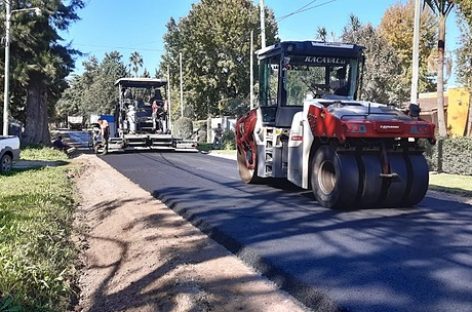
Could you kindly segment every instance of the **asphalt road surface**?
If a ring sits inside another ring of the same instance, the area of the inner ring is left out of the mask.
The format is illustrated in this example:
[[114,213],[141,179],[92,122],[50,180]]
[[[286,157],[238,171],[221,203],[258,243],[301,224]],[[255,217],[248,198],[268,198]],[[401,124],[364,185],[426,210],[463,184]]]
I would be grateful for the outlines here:
[[321,311],[339,310],[346,311],[472,311],[472,206],[452,201],[427,197],[417,208],[395,209],[371,209],[352,211],[337,211],[318,206],[309,192],[285,185],[244,185],[239,179],[235,161],[199,154],[172,153],[109,154],[102,158],[123,174],[157,197],[244,260],[255,267],[309,307]]

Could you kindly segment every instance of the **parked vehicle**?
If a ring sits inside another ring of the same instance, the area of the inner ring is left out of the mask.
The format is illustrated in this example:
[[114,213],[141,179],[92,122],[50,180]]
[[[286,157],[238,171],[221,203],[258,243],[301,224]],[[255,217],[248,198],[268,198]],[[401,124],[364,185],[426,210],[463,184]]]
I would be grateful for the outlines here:
[[68,115],[67,120],[68,129],[72,130],[76,130],[80,131],[83,130],[84,119],[83,116],[69,116]]
[[12,169],[13,161],[18,161],[20,154],[20,142],[18,137],[14,136],[0,136],[0,173],[6,173]]
[[305,41],[307,42],[282,42],[257,52],[260,63],[260,105],[237,120],[236,135],[238,166],[241,179],[247,183],[254,183],[267,178],[283,178],[304,189],[311,189],[320,205],[327,207],[348,208],[354,207],[409,206],[419,203],[425,197],[429,181],[429,171],[420,142],[423,138],[435,144],[434,125],[419,118],[419,107],[411,104],[408,115],[391,106],[356,100],[361,89],[362,71],[364,61],[363,48],[359,45]]

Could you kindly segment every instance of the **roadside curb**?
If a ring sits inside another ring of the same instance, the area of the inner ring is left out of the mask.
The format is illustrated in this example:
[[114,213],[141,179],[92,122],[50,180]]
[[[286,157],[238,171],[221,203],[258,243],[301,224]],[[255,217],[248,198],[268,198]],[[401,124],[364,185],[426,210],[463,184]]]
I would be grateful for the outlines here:
[[66,165],[70,162],[65,161],[57,160],[59,161],[38,160],[18,160],[20,161],[16,161],[13,165],[13,169],[19,170],[36,169],[42,168],[45,167],[56,167]]
[[467,197],[442,191],[432,188],[431,187],[428,191],[426,196],[429,196],[438,199],[446,199],[457,202],[469,205],[472,205],[472,198]]

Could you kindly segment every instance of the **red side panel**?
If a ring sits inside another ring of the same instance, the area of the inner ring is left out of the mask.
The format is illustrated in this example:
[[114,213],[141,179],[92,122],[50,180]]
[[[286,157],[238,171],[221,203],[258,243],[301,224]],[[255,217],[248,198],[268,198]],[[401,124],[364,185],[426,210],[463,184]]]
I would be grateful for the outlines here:
[[254,131],[257,121],[257,110],[251,110],[246,114],[238,119],[236,123],[236,141],[238,152],[243,154],[246,161],[246,167],[249,169],[254,169],[256,164],[256,146],[253,135]]
[[326,108],[320,108],[313,105],[309,107],[308,116],[308,121],[313,134],[316,137],[337,137],[342,143],[345,139],[345,127],[344,123],[334,116],[328,112]]
[[434,141],[434,124],[421,120],[415,120],[415,119],[403,121],[393,120],[379,120],[357,119],[340,120],[328,111],[325,107],[321,108],[313,105],[309,107],[308,116],[308,121],[314,137],[336,138],[343,142],[348,138],[425,138]]

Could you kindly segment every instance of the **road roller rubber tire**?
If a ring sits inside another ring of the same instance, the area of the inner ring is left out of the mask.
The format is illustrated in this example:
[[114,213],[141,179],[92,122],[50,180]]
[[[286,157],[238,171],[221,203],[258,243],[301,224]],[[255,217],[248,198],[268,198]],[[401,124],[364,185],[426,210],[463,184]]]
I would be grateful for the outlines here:
[[362,207],[367,207],[367,208],[380,206],[381,202],[382,190],[382,179],[380,175],[382,171],[380,159],[380,155],[376,153],[367,153],[361,155],[360,159],[362,163],[361,167],[361,178],[363,182],[362,192],[360,198],[360,203]]
[[262,179],[261,178],[257,176],[257,151],[249,150],[245,152],[255,153],[254,162],[254,168],[248,168],[247,164],[248,160],[245,157],[245,155],[242,150],[243,147],[238,146],[237,151],[237,157],[238,169],[240,177],[243,182],[247,184],[255,184],[260,183]]
[[408,180],[407,193],[406,193],[403,201],[406,206],[413,206],[419,203],[425,196],[428,189],[429,183],[429,168],[427,162],[425,158],[422,154],[405,154],[404,156],[407,164],[408,174]]
[[388,157],[390,168],[390,172],[398,175],[393,178],[384,179],[387,187],[385,198],[381,206],[390,207],[401,207],[407,190],[408,182],[408,174],[407,163],[405,159],[403,154],[397,153],[389,153]]
[[330,208],[349,209],[355,207],[359,184],[359,171],[356,159],[353,154],[345,154],[336,152],[335,148],[327,145],[318,148],[312,160],[311,167],[311,183],[313,192],[316,199],[320,205]]

